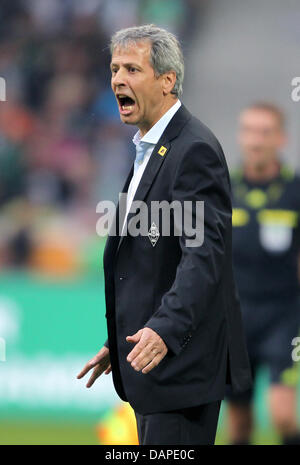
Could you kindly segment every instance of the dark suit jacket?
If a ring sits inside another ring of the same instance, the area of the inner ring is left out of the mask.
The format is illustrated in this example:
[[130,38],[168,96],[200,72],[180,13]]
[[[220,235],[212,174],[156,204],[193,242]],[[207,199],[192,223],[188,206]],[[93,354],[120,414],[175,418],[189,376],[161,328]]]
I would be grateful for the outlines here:
[[[104,254],[105,292],[108,339],[114,386],[121,399],[129,402],[137,412],[143,414],[171,410],[210,402],[224,398],[225,384],[231,383],[235,391],[250,388],[251,378],[244,340],[239,301],[232,272],[232,249],[231,196],[229,176],[225,158],[221,146],[210,130],[196,118],[182,105],[171,120],[153,151],[136,192],[134,200],[143,200],[150,209],[151,201],[195,200],[204,201],[204,243],[197,247],[186,247],[186,237],[173,234],[169,237],[161,235],[154,247],[147,236],[108,236]],[[126,336],[134,334],[143,327],[150,327],[161,336],[169,350],[160,363],[147,374],[135,371],[125,358],[135,345],[126,341]],[[133,172],[132,167],[122,192],[127,192]],[[168,148],[164,156],[158,153],[161,146]],[[135,215],[129,212],[127,224]],[[117,209],[115,224],[119,226]],[[152,220],[149,216],[149,229]]]

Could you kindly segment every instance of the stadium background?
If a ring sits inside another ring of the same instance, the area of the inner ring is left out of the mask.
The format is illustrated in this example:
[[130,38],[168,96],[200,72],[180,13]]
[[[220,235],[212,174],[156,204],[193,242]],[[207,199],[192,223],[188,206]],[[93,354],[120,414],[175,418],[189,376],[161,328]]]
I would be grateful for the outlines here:
[[[135,130],[121,125],[110,87],[108,42],[111,34],[121,27],[152,22],[175,32],[183,43],[186,65],[186,76],[183,100],[190,110],[214,130],[223,144],[230,168],[238,162],[239,155],[235,140],[237,114],[246,103],[259,99],[270,100],[280,105],[287,113],[290,141],[285,154],[292,165],[299,168],[299,105],[291,100],[291,79],[299,74],[300,4],[295,0],[253,0],[249,2],[210,0],[51,0],[2,0],[0,7],[0,76],[6,80],[6,102],[0,102],[0,336],[6,341],[6,361],[0,361],[0,444],[96,444],[110,440],[128,441],[127,412],[118,411],[121,405],[112,385],[111,375],[99,380],[91,390],[85,389],[84,382],[76,380],[76,375],[86,361],[97,352],[106,338],[102,262],[104,239],[96,235],[96,204],[103,199],[115,200],[135,155],[131,138]],[[277,443],[277,437],[270,426],[265,397],[267,374],[262,368],[255,400],[257,419],[255,441],[262,444]],[[222,409],[217,438],[217,444],[226,443],[226,405]]]

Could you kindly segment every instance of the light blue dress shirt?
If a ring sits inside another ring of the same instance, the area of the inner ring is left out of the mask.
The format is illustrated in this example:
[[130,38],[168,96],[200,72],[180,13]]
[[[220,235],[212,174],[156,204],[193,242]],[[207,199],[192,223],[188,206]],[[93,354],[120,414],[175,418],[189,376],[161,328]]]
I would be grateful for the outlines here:
[[181,105],[181,101],[178,99],[174,105],[161,117],[143,137],[141,137],[139,129],[132,139],[134,144],[136,145],[136,156],[134,164],[134,173],[129,186],[127,194],[126,214],[124,220],[122,234],[125,226],[127,216],[129,211],[135,194],[147,164],[155,146],[169,123]]

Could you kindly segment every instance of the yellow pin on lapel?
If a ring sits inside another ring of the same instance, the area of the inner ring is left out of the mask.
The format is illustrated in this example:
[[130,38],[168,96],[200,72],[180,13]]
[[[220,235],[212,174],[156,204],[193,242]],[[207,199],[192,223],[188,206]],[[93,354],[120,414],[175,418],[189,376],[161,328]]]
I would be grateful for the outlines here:
[[158,154],[162,156],[164,156],[167,150],[167,148],[163,146],[162,145],[158,151]]

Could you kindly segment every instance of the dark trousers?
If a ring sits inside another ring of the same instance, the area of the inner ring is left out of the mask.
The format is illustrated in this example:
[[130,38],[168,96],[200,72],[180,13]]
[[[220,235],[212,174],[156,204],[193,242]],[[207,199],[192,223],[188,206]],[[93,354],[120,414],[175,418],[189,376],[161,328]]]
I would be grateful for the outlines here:
[[135,412],[137,424],[138,436],[140,445],[212,445],[214,444],[219,414],[221,401],[217,401],[211,403],[170,411],[143,415]]

